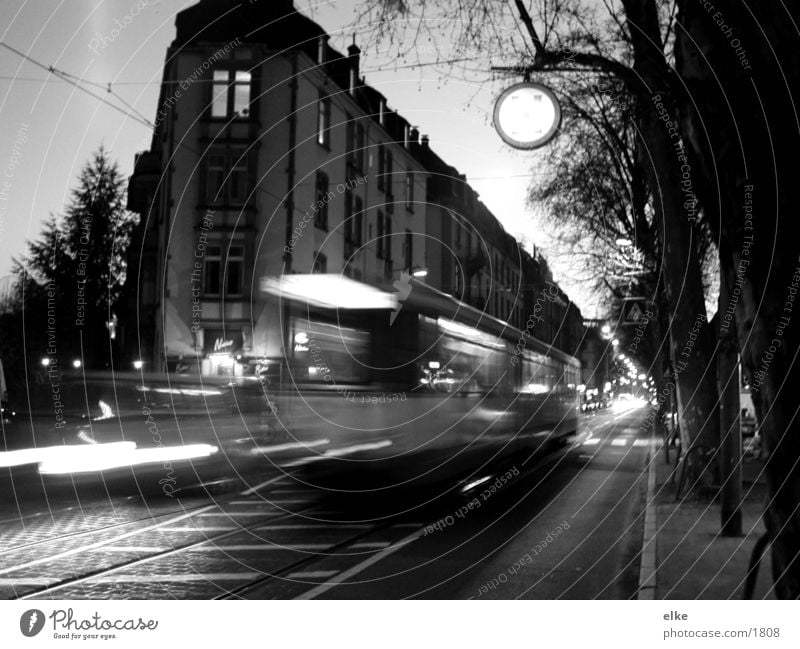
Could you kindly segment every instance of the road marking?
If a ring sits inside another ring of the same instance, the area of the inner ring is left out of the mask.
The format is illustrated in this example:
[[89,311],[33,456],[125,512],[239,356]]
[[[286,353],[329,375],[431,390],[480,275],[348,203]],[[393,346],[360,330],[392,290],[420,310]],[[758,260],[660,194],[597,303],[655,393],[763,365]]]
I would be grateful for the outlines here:
[[193,574],[158,575],[109,575],[86,579],[87,583],[139,583],[178,582],[223,581],[251,581],[263,577],[263,573],[253,572],[244,572],[240,573],[215,573]]
[[224,511],[220,512],[210,512],[197,515],[200,517],[226,517],[230,518],[237,517],[260,516],[268,517],[280,515],[282,512],[273,511],[269,512],[231,512]]
[[648,472],[646,502],[642,549],[641,554],[638,599],[643,600],[654,600],[656,595],[656,575],[657,569],[656,546],[656,537],[657,529],[655,496],[656,478],[656,439],[652,435],[650,441],[650,449],[648,453]]
[[112,546],[99,549],[100,551],[109,552],[163,552],[173,548],[168,547],[146,546]]
[[596,437],[592,437],[588,439],[581,445],[586,446],[591,446],[596,445],[600,443],[601,439]]
[[10,586],[12,587],[29,585],[32,586],[46,586],[57,581],[55,578],[25,577],[18,578],[0,578],[0,587],[5,586]]
[[84,553],[88,551],[110,545],[123,539],[132,537],[145,532],[159,529],[171,524],[197,515],[205,510],[214,508],[217,505],[210,505],[193,512],[189,512],[160,523],[144,527],[115,537],[63,551],[52,555],[43,557],[20,564],[8,568],[0,569],[0,574],[6,574],[44,563],[49,563],[72,555]]
[[318,446],[330,444],[330,439],[320,439],[318,440],[313,440],[305,443],[297,442],[268,446],[259,446],[253,447],[250,451],[251,454],[266,453],[272,453],[290,450],[312,448]]
[[203,552],[214,551],[312,551],[329,549],[332,544],[288,544],[282,545],[264,543],[260,544],[244,544],[219,546],[215,545],[199,546],[188,548],[185,550],[194,552],[199,551]]
[[271,479],[265,481],[247,489],[238,495],[245,496],[250,495],[255,493],[267,486],[274,483],[278,482],[287,478],[287,476],[282,474]]
[[638,447],[647,447],[651,444],[649,440],[639,439],[635,439],[637,440],[634,440],[633,446]]
[[227,503],[228,505],[247,506],[259,505],[292,504],[303,503],[308,502],[307,499],[266,499],[266,498],[259,501],[248,500],[244,501],[234,501]]
[[327,578],[331,577],[337,574],[340,571],[334,570],[327,570],[329,571],[320,570],[318,571],[303,571],[290,573],[287,577],[289,579],[304,579]]
[[244,529],[239,526],[208,526],[206,527],[169,527],[160,529],[161,532],[202,532],[231,531],[239,529]]
[[345,571],[338,574],[324,583],[294,598],[303,600],[308,599],[313,599],[323,594],[334,587],[355,576],[404,547],[418,538],[424,533],[424,526],[392,546],[386,548]]
[[626,446],[628,442],[628,440],[624,438],[615,438],[615,439],[611,441],[611,445],[614,446]]
[[330,525],[322,524],[277,524],[275,525],[268,525],[251,528],[255,531],[299,530],[328,530],[349,529],[368,529],[372,526],[364,524],[334,524]]

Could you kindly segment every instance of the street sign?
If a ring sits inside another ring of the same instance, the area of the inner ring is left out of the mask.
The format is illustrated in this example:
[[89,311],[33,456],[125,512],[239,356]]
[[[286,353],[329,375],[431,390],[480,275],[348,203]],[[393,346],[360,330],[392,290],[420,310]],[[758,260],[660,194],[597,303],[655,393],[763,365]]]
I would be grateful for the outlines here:
[[622,325],[639,325],[642,321],[646,322],[648,318],[645,313],[650,310],[650,301],[646,298],[642,297],[624,298],[622,309]]
[[538,83],[525,82],[513,85],[502,92],[495,104],[493,119],[495,128],[505,142],[515,148],[528,150],[544,146],[554,137],[561,123],[561,110],[559,102],[550,88]]

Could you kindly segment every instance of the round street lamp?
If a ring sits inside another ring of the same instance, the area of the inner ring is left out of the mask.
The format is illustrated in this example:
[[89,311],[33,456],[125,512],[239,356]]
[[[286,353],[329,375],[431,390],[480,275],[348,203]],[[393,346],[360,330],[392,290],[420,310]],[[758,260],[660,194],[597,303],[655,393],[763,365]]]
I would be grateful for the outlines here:
[[528,150],[544,146],[554,137],[561,123],[561,110],[559,102],[552,91],[548,87],[537,83],[525,82],[516,84],[503,91],[495,103],[493,119],[495,127],[501,137],[506,143],[515,148]]

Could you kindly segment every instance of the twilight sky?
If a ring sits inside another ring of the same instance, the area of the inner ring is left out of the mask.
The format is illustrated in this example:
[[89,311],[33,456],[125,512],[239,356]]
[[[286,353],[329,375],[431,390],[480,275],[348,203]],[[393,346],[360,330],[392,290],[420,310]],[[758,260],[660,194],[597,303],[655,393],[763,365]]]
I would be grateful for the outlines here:
[[[26,238],[37,238],[43,218],[62,210],[81,166],[101,143],[112,153],[126,176],[131,172],[134,153],[149,147],[150,129],[126,115],[133,108],[150,121],[154,121],[165,50],[174,35],[174,15],[196,0],[3,0],[0,5],[0,41],[39,62],[84,80],[82,86],[97,96],[92,96],[0,46],[0,279],[10,272],[12,257],[24,251]],[[400,61],[376,50],[375,45],[360,39],[353,25],[355,0],[295,0],[296,7],[319,22],[332,36],[331,45],[343,52],[354,34],[362,52],[362,70],[367,82],[379,89],[394,107],[431,139],[431,146],[445,161],[459,168],[509,233],[528,244],[547,244],[525,202],[527,177],[537,160],[535,153],[516,152],[503,144],[491,125],[491,113],[496,96],[510,82],[490,82],[485,61],[469,64],[474,73],[435,64],[412,68],[417,59]],[[592,315],[589,302],[562,264],[551,258],[557,279],[588,317]],[[114,109],[100,101],[106,100],[121,108]]]

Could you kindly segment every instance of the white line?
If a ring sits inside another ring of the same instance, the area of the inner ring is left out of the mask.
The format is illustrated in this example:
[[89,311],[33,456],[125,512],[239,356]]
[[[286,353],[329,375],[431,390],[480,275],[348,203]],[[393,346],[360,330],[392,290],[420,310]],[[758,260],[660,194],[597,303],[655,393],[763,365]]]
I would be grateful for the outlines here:
[[268,505],[282,505],[304,503],[309,503],[308,499],[292,498],[287,498],[285,499],[281,498],[273,499],[264,497],[266,498],[259,501],[234,501],[227,504],[233,505],[247,505],[251,506]]
[[211,512],[199,514],[199,517],[225,517],[232,518],[236,517],[261,516],[267,517],[280,515],[282,512],[273,511],[269,512],[231,512],[224,511],[220,512]]
[[0,586],[23,586],[27,585],[34,586],[45,586],[55,582],[56,578],[25,577],[18,578],[0,578]]
[[278,524],[274,525],[268,525],[251,528],[255,531],[284,530],[331,530],[333,531],[341,529],[368,529],[372,526],[364,524],[343,524],[335,525],[313,524]]
[[628,442],[628,440],[623,438],[615,438],[615,439],[611,441],[611,445],[614,446],[626,446]]
[[109,552],[162,552],[173,549],[168,547],[146,546],[113,546],[99,549],[100,551]]
[[319,440],[313,440],[306,443],[298,442],[281,444],[270,446],[259,446],[253,447],[250,451],[251,454],[280,452],[285,450],[306,449],[331,443],[329,439],[321,439]]
[[343,582],[360,573],[417,539],[424,533],[424,526],[410,535],[406,537],[394,545],[386,548],[345,571],[340,573],[328,581],[298,596],[294,599],[313,599],[323,594],[332,588],[343,583]]
[[656,546],[656,533],[657,529],[655,496],[656,478],[656,438],[651,437],[648,458],[649,462],[646,501],[642,551],[640,562],[640,571],[638,593],[638,600],[654,600],[656,595],[656,575],[657,569]]
[[597,445],[601,440],[602,439],[595,437],[593,437],[588,439],[581,445],[586,446],[590,446]]
[[143,583],[176,582],[224,581],[239,580],[250,581],[265,576],[261,573],[255,572],[244,572],[240,573],[216,573],[194,574],[159,575],[107,575],[85,580],[90,583]]
[[298,544],[272,545],[265,543],[261,544],[246,544],[218,546],[214,545],[190,547],[184,551],[198,552],[231,551],[313,551],[329,549],[332,544]]
[[322,570],[318,571],[309,571],[303,572],[303,571],[291,573],[286,577],[289,579],[303,579],[326,578],[336,575],[339,571],[335,570]]
[[280,475],[268,480],[247,489],[238,495],[245,496],[253,494],[257,492],[264,487],[277,482],[286,478],[288,476]]
[[206,527],[169,527],[160,529],[161,532],[206,532],[229,531],[240,529],[242,529],[241,526],[208,526]]
[[210,505],[193,512],[189,512],[160,523],[144,527],[109,539],[63,551],[54,555],[45,556],[22,564],[18,564],[9,568],[0,569],[0,574],[6,574],[24,569],[31,566],[45,563],[49,563],[72,555],[84,553],[90,550],[110,545],[123,539],[161,528],[167,525],[195,516],[204,511],[216,507],[216,505]]

